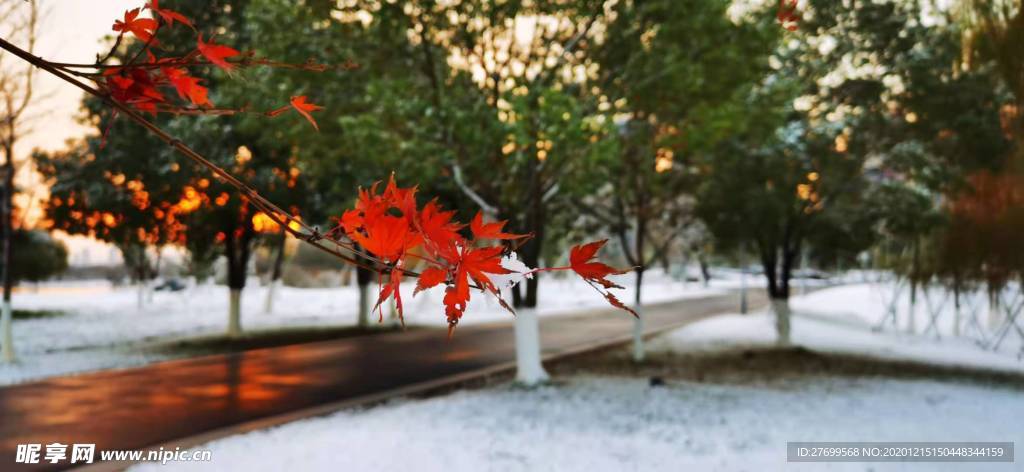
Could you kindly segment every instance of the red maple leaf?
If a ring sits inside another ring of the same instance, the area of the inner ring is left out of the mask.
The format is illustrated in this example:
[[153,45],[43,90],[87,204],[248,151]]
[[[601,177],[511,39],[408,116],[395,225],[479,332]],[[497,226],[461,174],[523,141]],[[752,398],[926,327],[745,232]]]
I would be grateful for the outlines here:
[[638,313],[632,308],[622,303],[619,299],[609,292],[604,292],[603,294],[606,299],[611,305],[615,307],[626,311],[632,314],[636,317],[638,317]]
[[157,104],[164,103],[166,98],[157,89],[157,84],[146,69],[138,68],[128,69],[114,68],[105,72],[105,83],[113,99],[130,105],[141,111],[155,113]]
[[306,102],[307,98],[306,96],[293,96],[290,100],[291,107],[293,108],[308,121],[309,121],[316,130],[319,131],[317,123],[309,112],[321,110],[324,108],[323,107],[310,103]]
[[602,240],[580,245],[573,246],[570,251],[570,268],[588,282],[600,284],[605,290],[603,291],[595,285],[591,285],[607,299],[609,303],[616,307],[627,311],[638,317],[638,313],[624,304],[620,300],[607,290],[613,288],[624,288],[606,279],[608,275],[624,274],[628,271],[616,269],[600,262],[592,261],[598,250],[606,244],[607,240]]
[[380,290],[377,303],[374,308],[379,314],[379,321],[383,321],[383,313],[380,307],[388,298],[393,296],[395,300],[395,308],[404,327],[404,320],[403,307],[401,297],[400,286],[403,273],[400,269],[396,268],[390,272],[388,284],[382,284]]
[[123,34],[129,32],[139,39],[146,42],[150,42],[158,26],[158,22],[154,19],[150,18],[138,18],[140,11],[139,7],[125,12],[123,20],[116,20],[112,29]]
[[427,249],[436,255],[450,262],[455,262],[458,258],[457,246],[466,244],[464,240],[458,232],[464,225],[452,221],[455,211],[442,211],[436,201],[431,201],[425,205],[420,213],[419,224],[419,230],[423,235]]
[[500,246],[478,248],[467,248],[463,249],[462,256],[459,266],[459,270],[463,270],[479,285],[484,288],[493,292],[498,291],[486,274],[508,274],[512,272],[501,265],[501,259],[503,254],[504,248]]
[[174,87],[177,92],[182,99],[188,100],[195,105],[200,106],[213,106],[208,97],[208,89],[204,86],[200,85],[201,79],[189,75],[188,71],[182,68],[169,68],[163,68],[163,74]]
[[169,26],[174,24],[175,21],[186,25],[192,27],[191,21],[183,15],[173,10],[165,9],[160,8],[158,4],[159,0],[151,0],[145,7],[158,14]]
[[501,266],[501,260],[504,248],[500,246],[495,246],[476,249],[463,247],[460,253],[460,258],[455,271],[454,286],[447,289],[444,299],[449,325],[454,326],[462,316],[470,299],[469,282],[470,277],[480,288],[487,290],[498,297],[499,292],[487,274],[508,274],[513,272]]
[[[415,257],[427,263],[419,278],[414,294],[442,284],[446,285],[443,299],[450,335],[458,324],[470,302],[472,287],[495,297],[502,306],[512,311],[502,296],[494,276],[516,273],[502,265],[507,248],[503,245],[474,247],[474,241],[488,239],[497,240],[522,238],[531,236],[503,232],[505,222],[484,223],[482,213],[477,213],[469,225],[474,238],[470,242],[459,233],[466,226],[454,219],[455,211],[444,211],[435,199],[419,210],[415,200],[416,187],[399,187],[393,174],[381,192],[382,182],[376,182],[368,189],[360,188],[355,206],[338,217],[339,224],[329,234],[343,230],[353,242],[353,250],[379,265],[375,269],[380,275],[380,289],[376,309],[393,296],[399,316],[403,318],[400,285],[408,257]],[[603,240],[571,247],[568,267],[529,269],[523,276],[546,271],[573,270],[613,306],[637,314],[609,290],[622,287],[609,280],[607,276],[627,273],[596,260],[595,255],[608,241]],[[289,108],[284,107],[273,112],[278,115]],[[417,253],[410,252],[421,247]]]
[[[417,186],[405,188],[399,187],[396,182],[394,173],[392,173],[381,197],[390,207],[398,209],[410,224],[414,224],[417,213],[415,198],[415,194],[417,190]],[[305,97],[292,97],[292,106],[301,112],[316,128],[316,124],[308,114],[304,113],[301,108],[296,106],[296,98],[301,99],[304,103]],[[303,107],[314,107],[310,110],[318,110],[324,108],[315,105],[303,103]]]
[[623,288],[605,278],[609,275],[614,275],[623,274],[627,272],[613,268],[601,262],[591,261],[594,257],[597,251],[606,244],[607,240],[601,240],[582,245],[578,245],[571,248],[570,255],[570,268],[586,280],[598,283],[607,288]]
[[429,267],[420,273],[419,279],[415,290],[414,295],[419,292],[433,287],[445,282],[448,276],[448,272],[442,268],[434,267]]
[[392,209],[399,209],[403,214],[400,218],[395,216],[397,226],[397,220],[401,220],[409,231],[416,232],[415,225],[416,206],[414,196],[415,188],[398,188],[393,177],[382,195],[377,192],[380,182],[374,183],[369,190],[360,187],[354,209],[346,211],[339,220],[341,227],[351,239],[356,240],[357,235],[364,238],[368,230],[376,225],[378,220],[384,217]]
[[482,213],[478,211],[470,225],[475,240],[488,239],[493,239],[504,240],[526,238],[529,234],[520,234],[506,233],[502,231],[507,221],[498,221],[491,223],[484,223]]
[[351,237],[366,250],[379,258],[392,262],[397,262],[409,250],[419,245],[422,241],[421,236],[412,231],[406,220],[400,217],[385,215],[369,221],[364,221],[363,232],[353,232]]
[[443,304],[445,305],[445,311],[449,327],[449,336],[463,315],[470,297],[468,282],[464,277],[461,281],[457,280],[455,284],[446,288]]
[[204,42],[202,34],[200,32],[197,42],[197,47],[200,53],[212,63],[225,70],[230,71],[235,67],[224,59],[241,54],[238,50],[227,46],[215,44],[211,38],[211,42]]
[[310,122],[317,131],[320,131],[317,124],[310,114],[310,112],[315,111],[322,110],[323,107],[310,103],[306,102],[307,96],[293,96],[288,105],[266,112],[266,115],[273,117],[281,114],[289,110],[293,109],[302,115],[306,120]]

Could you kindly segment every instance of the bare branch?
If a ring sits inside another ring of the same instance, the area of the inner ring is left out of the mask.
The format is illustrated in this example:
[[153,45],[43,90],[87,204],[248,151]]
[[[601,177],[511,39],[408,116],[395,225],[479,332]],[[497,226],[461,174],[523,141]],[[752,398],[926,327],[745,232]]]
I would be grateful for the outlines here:
[[478,194],[469,187],[465,182],[462,176],[461,168],[458,163],[452,163],[452,171],[454,179],[457,185],[463,193],[477,204],[481,209],[485,213],[492,217],[497,217],[499,213],[498,209],[494,206],[488,203]]

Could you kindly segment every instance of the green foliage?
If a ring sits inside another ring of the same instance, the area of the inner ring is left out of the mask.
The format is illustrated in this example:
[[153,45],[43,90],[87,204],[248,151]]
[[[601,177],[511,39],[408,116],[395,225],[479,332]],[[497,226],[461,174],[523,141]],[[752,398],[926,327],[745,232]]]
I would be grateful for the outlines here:
[[[512,220],[508,229],[537,236],[519,251],[529,265],[562,256],[565,239],[577,232],[615,235],[629,264],[643,267],[675,239],[699,226],[695,213],[713,234],[716,251],[758,253],[778,296],[786,293],[791,265],[803,251],[823,265],[845,264],[875,244],[894,268],[919,275],[930,271],[907,257],[922,248],[938,248],[946,220],[941,202],[968,189],[965,175],[1001,167],[1011,147],[1000,124],[999,108],[1011,98],[997,63],[963,64],[963,29],[940,18],[926,24],[918,2],[810,0],[793,34],[775,24],[773,6],[730,19],[730,1],[459,1],[339,2],[323,0],[182,0],[173,6],[204,27],[224,27],[217,41],[285,63],[353,64],[320,72],[259,68],[210,73],[211,100],[218,105],[270,111],[298,94],[326,108],[317,114],[319,133],[295,114],[155,118],[158,124],[286,209],[297,209],[305,221],[329,228],[359,189],[396,172],[400,183],[413,183],[467,219],[483,206],[496,218]],[[172,244],[188,248],[192,273],[203,278],[222,253],[237,273],[259,235],[252,222],[254,210],[229,187],[196,168],[128,121],[114,118],[98,101],[86,100],[84,121],[95,127],[95,135],[64,153],[36,156],[40,171],[51,181],[53,198],[46,214],[60,230],[94,236],[121,246],[127,260],[145,270],[148,247]],[[193,33],[181,27],[161,42],[173,52],[192,49]],[[199,194],[200,206],[178,212],[190,189]],[[99,134],[109,129],[105,147]]]
[[594,56],[599,68],[592,86],[599,91],[599,118],[612,130],[601,138],[608,142],[584,170],[586,186],[578,188],[578,206],[605,230],[619,237],[629,265],[643,267],[677,237],[684,226],[694,224],[692,209],[696,179],[697,157],[730,135],[743,131],[750,118],[743,109],[743,98],[767,69],[767,59],[774,46],[778,28],[767,21],[733,22],[726,14],[730,2],[720,1],[696,2],[651,1],[616,3],[606,38],[597,46]]
[[66,270],[68,266],[67,257],[67,249],[63,243],[52,238],[46,233],[42,231],[32,231],[17,229],[12,236],[12,244],[16,250],[12,252],[11,271],[11,278],[15,283],[24,281],[31,282],[39,282],[59,274]]
[[[942,224],[938,195],[951,194],[964,187],[964,177],[972,172],[996,166],[1008,147],[1000,129],[998,109],[1003,97],[987,69],[962,70],[957,66],[960,32],[949,24],[925,25],[917,3],[892,1],[843,3],[823,0],[809,2],[798,32],[787,38],[772,60],[774,70],[747,103],[747,113],[755,116],[746,132],[731,137],[706,162],[698,209],[715,235],[719,249],[746,246],[760,255],[775,296],[788,293],[787,280],[797,254],[805,250],[822,262],[848,261],[861,251],[881,240],[888,251],[903,255],[917,254],[921,238]],[[911,272],[918,276],[922,270],[915,255]]]
[[[220,246],[220,254],[228,256],[232,286],[241,287],[252,241],[259,236],[252,220],[257,211],[234,188],[193,164],[131,121],[119,119],[98,99],[85,99],[83,121],[95,125],[95,134],[63,153],[35,156],[40,171],[51,183],[51,203],[46,214],[58,228],[73,234],[88,234],[117,245],[137,278],[148,278],[151,264],[145,249],[170,244],[186,246],[192,255],[191,266],[198,277],[206,276],[216,255],[210,248]],[[268,117],[242,114],[231,116],[155,116],[153,121],[220,167],[226,169],[284,209],[300,211],[306,220],[317,217],[317,201],[302,187],[306,184],[293,143],[266,133]],[[207,75],[211,101],[221,106],[271,110],[287,100],[289,95],[272,84],[255,80],[264,69],[240,70],[234,78],[216,69]],[[205,28],[223,27],[225,32],[217,40],[241,49],[252,48],[252,34],[243,25],[251,1],[185,1],[176,3],[174,8]],[[178,27],[161,34],[161,48],[183,54],[195,48],[195,35],[190,29]],[[139,45],[133,42],[117,55],[122,59],[134,56]],[[290,126],[309,127],[307,122],[295,119]],[[280,129],[289,129],[282,116]]]

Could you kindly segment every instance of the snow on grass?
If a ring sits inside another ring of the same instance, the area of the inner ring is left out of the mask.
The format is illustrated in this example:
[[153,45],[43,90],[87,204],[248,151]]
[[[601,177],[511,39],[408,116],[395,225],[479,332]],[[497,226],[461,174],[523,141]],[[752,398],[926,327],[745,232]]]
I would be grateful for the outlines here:
[[[817,380],[794,390],[672,381],[665,387],[649,387],[645,378],[578,376],[555,385],[529,390],[506,386],[418,401],[392,403],[367,410],[352,410],[232,437],[194,448],[212,450],[212,462],[140,466],[132,470],[289,470],[462,471],[489,470],[506,471],[735,470],[816,470],[865,470],[865,464],[786,464],[786,441],[951,441],[1024,441],[1024,433],[1014,412],[1024,411],[1024,396],[1018,391],[925,381],[876,380],[856,382],[840,379]],[[901,464],[871,465],[873,470],[889,470]],[[925,464],[916,470],[937,470],[936,464]]]
[[[792,320],[792,344],[820,352],[856,355],[885,360],[911,361],[934,365],[992,370],[1018,371],[1024,373],[1024,361],[1007,353],[987,351],[968,341],[957,339],[938,340],[907,334],[873,331],[869,328],[804,317],[797,313]],[[729,314],[706,319],[659,337],[650,343],[648,348],[650,353],[669,352],[682,354],[729,351],[744,349],[770,348],[776,346],[775,316],[766,312],[747,315]]]
[[[912,305],[909,285],[885,281],[878,283],[857,283],[813,293],[794,299],[793,307],[808,314],[818,314],[855,323],[866,323],[872,325],[883,325],[886,330],[912,331],[930,336],[949,337],[966,337],[984,342],[990,341],[997,330],[1003,327],[1007,309],[1018,308],[1023,301],[1019,287],[1013,284],[1005,289],[1001,296],[1004,307],[990,307],[987,293],[981,290],[967,291],[959,296],[960,310],[957,309],[953,293],[939,286],[918,289],[916,304]],[[1009,352],[1019,352],[1024,339],[1012,330],[1004,339],[999,349]],[[890,319],[885,319],[891,307],[895,309],[896,315],[895,323]],[[1024,327],[1024,316],[1020,324]]]
[[[899,337],[904,343],[915,344],[928,343],[923,338],[942,340],[944,345],[951,345],[966,349],[968,345],[988,345],[996,332],[1004,324],[1005,314],[991,311],[986,298],[979,293],[971,293],[961,296],[961,307],[959,315],[950,293],[938,287],[920,291],[916,305],[911,309],[909,289],[897,289],[893,283],[876,284],[862,283],[829,288],[794,298],[790,304],[795,311],[808,317],[844,323],[859,327],[881,327],[885,332],[911,334]],[[1000,353],[1009,356],[1019,356],[1024,346],[1024,337],[1011,330],[1004,338],[998,349]],[[881,324],[894,297],[898,323]],[[909,332],[911,312],[915,320],[913,333]],[[936,319],[933,327],[929,329],[933,315]],[[1011,295],[1015,287],[1007,290],[1007,295]],[[1024,317],[1019,324],[1024,325]]]
[[[871,295],[875,287],[865,284],[828,288],[793,298],[792,343],[815,351],[857,355],[888,360],[903,360],[938,365],[994,370],[1024,371],[1024,361],[1014,350],[989,351],[969,339],[946,337],[940,338],[889,330],[877,330],[874,325],[884,312],[883,303]],[[732,314],[713,317],[684,327],[656,338],[648,347],[651,353],[665,352],[685,353],[773,347],[776,343],[775,319],[772,313],[760,312],[747,315]]]
[[[422,400],[393,402],[365,410],[351,410],[221,439],[194,449],[211,449],[214,462],[139,466],[132,470],[311,470],[449,471],[454,470],[574,471],[667,470],[1012,470],[1013,464],[786,463],[786,443],[790,441],[1011,441],[1021,444],[1024,439],[1018,413],[1024,411],[1024,397],[1018,387],[931,380],[911,380],[875,375],[832,375],[824,374],[766,382],[749,376],[725,383],[696,382],[668,377],[665,386],[651,387],[648,379],[618,375],[567,375],[547,386],[531,390],[505,385]],[[871,331],[868,323],[854,323],[847,317],[800,316],[794,318],[793,342],[809,349],[883,359],[1023,372],[1022,362],[1003,354],[983,351],[969,343]],[[649,358],[680,362],[695,356],[775,346],[774,322],[768,313],[716,316],[670,332],[649,342]],[[794,306],[830,307],[851,293],[836,287],[795,300]]]
[[[139,349],[158,340],[204,336],[226,332],[228,293],[227,287],[211,285],[192,286],[181,292],[153,292],[151,302],[138,307],[138,289],[131,287],[112,288],[109,283],[96,281],[88,283],[45,284],[16,293],[13,299],[15,310],[61,310],[64,316],[14,321],[14,346],[19,359],[15,365],[0,364],[0,385],[56,375],[109,368],[128,367],[173,358],[175,354]],[[244,330],[269,330],[286,327],[353,326],[357,321],[358,289],[353,286],[318,289],[280,287],[277,291],[272,314],[262,312],[267,288],[260,287],[254,279],[242,293],[242,324]],[[604,298],[577,277],[545,277],[540,286],[539,315],[548,316],[608,305]],[[403,285],[406,323],[414,325],[446,326],[442,302],[443,289],[439,287],[412,297],[414,282]],[[722,293],[721,289],[709,289],[693,283],[685,284],[654,271],[644,282],[644,302],[654,303]],[[475,293],[462,323],[511,322],[512,316],[490,297]],[[628,289],[623,298],[632,298],[632,277],[625,275],[618,279]]]

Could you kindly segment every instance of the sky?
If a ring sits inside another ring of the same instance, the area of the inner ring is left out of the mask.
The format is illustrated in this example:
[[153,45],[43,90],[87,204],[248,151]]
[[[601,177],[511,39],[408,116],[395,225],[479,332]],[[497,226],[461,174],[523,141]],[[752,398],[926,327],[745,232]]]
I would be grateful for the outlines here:
[[[40,26],[36,54],[47,59],[62,62],[93,62],[97,53],[106,52],[101,46],[104,36],[112,33],[111,27],[115,19],[121,18],[125,10],[143,5],[144,0],[39,0],[45,16]],[[33,132],[22,141],[19,154],[24,155],[34,148],[50,150],[62,148],[66,139],[82,135],[86,130],[75,122],[82,94],[77,89],[51,76],[40,74],[36,83],[41,96],[46,97],[33,105],[36,109],[32,114],[39,117],[32,124]]]
[[[145,0],[38,0],[43,14],[37,42],[36,55],[55,61],[66,62],[93,62],[98,53],[106,52],[102,46],[104,36],[112,33],[111,27],[115,19],[121,18],[125,10],[142,6]],[[33,149],[54,150],[62,149],[68,139],[84,135],[87,130],[76,122],[82,94],[78,89],[44,73],[39,73],[35,85],[39,99],[33,101],[30,111],[29,134],[24,137],[16,148],[16,155],[25,160]],[[86,238],[63,238],[70,249],[70,261],[76,265],[115,262],[119,260],[117,252],[111,247]],[[35,173],[23,167],[18,176],[18,185],[29,196],[18,203],[31,214],[38,214],[38,198],[45,197],[46,188]]]

